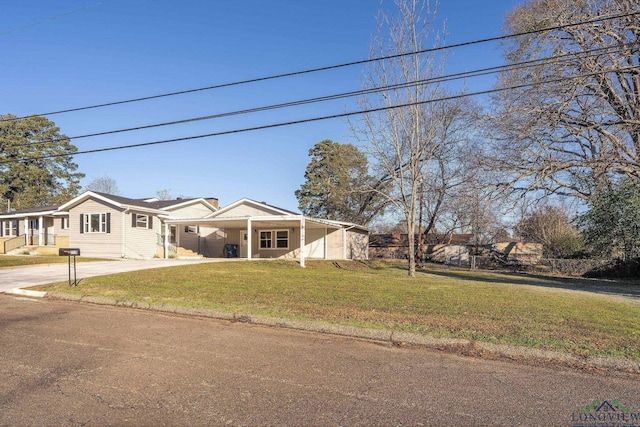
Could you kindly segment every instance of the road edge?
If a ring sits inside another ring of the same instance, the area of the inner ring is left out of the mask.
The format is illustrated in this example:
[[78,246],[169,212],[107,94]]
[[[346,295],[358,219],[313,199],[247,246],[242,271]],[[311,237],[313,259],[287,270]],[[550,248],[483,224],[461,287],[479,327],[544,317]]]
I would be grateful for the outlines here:
[[86,296],[62,293],[33,291],[20,289],[13,289],[6,293],[15,295],[129,308],[189,316],[193,316],[273,327],[350,337],[377,341],[400,347],[407,346],[417,346],[435,349],[468,356],[490,359],[507,359],[520,362],[560,366],[585,370],[601,370],[640,374],[640,361],[613,358],[601,356],[580,356],[564,352],[509,345],[475,341],[462,338],[436,338],[428,335],[334,324],[316,321],[299,320],[240,313],[225,312],[209,309],[184,307],[161,304],[156,305],[147,303],[91,296]]

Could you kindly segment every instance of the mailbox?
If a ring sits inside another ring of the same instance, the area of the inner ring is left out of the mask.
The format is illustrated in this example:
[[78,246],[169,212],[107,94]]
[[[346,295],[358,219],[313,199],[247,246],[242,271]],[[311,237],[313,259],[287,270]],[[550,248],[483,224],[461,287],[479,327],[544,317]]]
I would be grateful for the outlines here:
[[59,248],[59,256],[80,256],[80,249],[78,248]]

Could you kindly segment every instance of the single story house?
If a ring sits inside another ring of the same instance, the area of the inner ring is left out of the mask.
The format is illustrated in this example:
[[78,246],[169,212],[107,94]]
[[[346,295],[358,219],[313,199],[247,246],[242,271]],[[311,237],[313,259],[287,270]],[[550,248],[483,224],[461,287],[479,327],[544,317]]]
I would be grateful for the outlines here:
[[[469,248],[475,243],[474,234],[464,234],[454,233],[442,234],[430,233],[423,236],[422,249],[423,256],[436,262],[455,263],[468,262],[469,252]],[[372,258],[389,258],[404,259],[408,258],[409,249],[409,239],[406,233],[389,233],[385,234],[374,234],[370,236],[370,246],[369,250]],[[415,249],[418,250],[418,235],[414,236]]]
[[368,229],[355,224],[312,218],[246,198],[220,209],[215,198],[199,198],[170,200],[146,199],[134,199],[88,191],[61,205],[0,214],[0,252],[6,253],[15,249],[77,247],[83,256],[135,258],[140,259],[179,256],[236,257],[249,259],[272,258],[297,258],[304,267],[305,258],[328,259],[366,259],[368,255]]

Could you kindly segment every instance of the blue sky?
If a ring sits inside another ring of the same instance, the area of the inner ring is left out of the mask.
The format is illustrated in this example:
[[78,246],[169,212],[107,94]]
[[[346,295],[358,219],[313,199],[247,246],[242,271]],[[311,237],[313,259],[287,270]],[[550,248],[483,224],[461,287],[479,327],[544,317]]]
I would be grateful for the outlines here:
[[[23,0],[3,3],[0,18],[0,114],[29,115],[196,88],[366,59],[379,8],[393,11],[392,0],[326,0],[321,2],[301,0]],[[154,196],[157,190],[170,189],[172,195],[217,197],[224,206],[244,196],[297,211],[295,192],[303,182],[310,147],[325,138],[344,143],[353,142],[347,121],[337,119],[141,148],[75,156],[80,172],[85,173],[84,186],[96,177],[108,176],[117,181],[121,195],[134,198]],[[105,108],[49,116],[67,137],[202,116],[357,90],[364,67],[349,68]],[[219,132],[335,114],[355,109],[351,99],[261,113],[72,141],[79,151]],[[504,15],[518,0],[441,0],[437,17],[447,21],[447,44],[499,36]],[[471,70],[502,63],[495,43],[452,50],[449,71]],[[490,89],[491,79],[467,82],[471,90]]]

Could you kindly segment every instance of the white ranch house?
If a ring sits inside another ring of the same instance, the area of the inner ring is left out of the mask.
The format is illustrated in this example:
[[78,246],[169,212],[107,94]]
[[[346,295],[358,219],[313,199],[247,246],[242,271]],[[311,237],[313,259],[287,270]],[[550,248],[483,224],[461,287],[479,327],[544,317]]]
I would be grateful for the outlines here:
[[198,256],[211,257],[235,257],[248,259],[281,258],[297,259],[303,267],[307,258],[329,260],[364,259],[368,257],[368,229],[355,224],[306,217],[300,214],[248,199],[242,199],[220,209],[216,198],[179,199],[166,201],[154,199],[132,199],[89,191],[59,206],[17,211],[0,215],[0,252],[23,251],[45,252],[47,248],[78,247],[83,256],[134,258],[139,259]]

